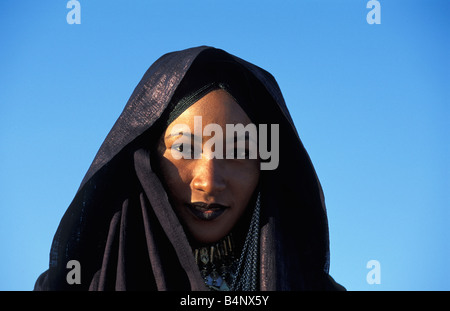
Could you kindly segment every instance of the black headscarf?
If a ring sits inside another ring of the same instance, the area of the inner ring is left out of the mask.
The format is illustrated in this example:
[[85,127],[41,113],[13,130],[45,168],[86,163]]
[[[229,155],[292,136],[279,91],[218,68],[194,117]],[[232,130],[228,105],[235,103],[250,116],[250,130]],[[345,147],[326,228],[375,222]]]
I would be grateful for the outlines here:
[[[329,275],[329,243],[327,217],[322,189],[308,155],[301,142],[276,81],[270,73],[222,50],[203,46],[164,55],[149,68],[131,96],[122,113],[103,143],[59,225],[51,247],[49,269],[37,279],[35,290],[206,290],[184,229],[171,206],[163,185],[157,174],[151,146],[164,129],[184,108],[180,108],[180,101],[192,92],[212,83],[228,91],[244,109],[255,124],[280,124],[280,159],[278,169],[261,171],[259,186],[261,197],[259,276],[259,289],[264,290],[327,290],[342,289]],[[77,260],[81,266],[81,284],[67,284],[67,262]]]

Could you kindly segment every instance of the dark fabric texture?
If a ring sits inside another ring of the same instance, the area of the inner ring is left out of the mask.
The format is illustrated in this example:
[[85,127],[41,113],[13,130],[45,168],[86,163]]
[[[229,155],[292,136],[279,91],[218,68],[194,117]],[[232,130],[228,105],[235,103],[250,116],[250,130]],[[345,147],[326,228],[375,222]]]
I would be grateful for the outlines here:
[[[218,49],[202,46],[164,55],[149,68],[132,94],[123,111],[103,143],[59,225],[51,246],[49,269],[36,280],[35,290],[206,290],[204,283],[194,259],[188,237],[171,206],[163,185],[155,170],[151,145],[161,133],[180,99],[190,90],[199,89],[210,81],[224,83],[255,124],[280,124],[280,161],[277,170],[261,171],[259,190],[261,194],[259,285],[260,290],[329,290],[344,289],[329,276],[329,243],[327,218],[323,193],[311,161],[302,144],[276,81],[267,71]],[[66,265],[69,260],[79,260],[81,267],[81,284],[69,285],[66,280],[67,271]]]

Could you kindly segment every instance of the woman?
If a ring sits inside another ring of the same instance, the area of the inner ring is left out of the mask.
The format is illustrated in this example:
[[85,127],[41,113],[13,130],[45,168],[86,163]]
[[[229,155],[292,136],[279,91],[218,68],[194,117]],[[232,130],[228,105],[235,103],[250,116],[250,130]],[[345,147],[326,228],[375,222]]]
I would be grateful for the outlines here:
[[[268,72],[221,50],[204,46],[164,55],[151,66],[135,89],[124,110],[99,150],[76,195],[61,221],[51,247],[49,269],[40,276],[35,285],[36,290],[326,290],[344,289],[329,276],[329,247],[327,218],[322,190],[311,162],[299,138],[276,81]],[[80,263],[81,284],[69,284],[67,262],[75,259]],[[256,138],[253,129],[259,130]]]

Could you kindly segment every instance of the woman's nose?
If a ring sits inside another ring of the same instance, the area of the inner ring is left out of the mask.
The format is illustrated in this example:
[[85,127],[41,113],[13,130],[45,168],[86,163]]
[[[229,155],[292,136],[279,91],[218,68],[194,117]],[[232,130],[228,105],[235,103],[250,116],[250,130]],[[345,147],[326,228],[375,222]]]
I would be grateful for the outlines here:
[[191,184],[192,190],[203,192],[208,195],[215,195],[223,191],[226,187],[226,176],[223,174],[226,174],[225,169],[222,164],[224,160],[214,158],[210,159],[206,158],[197,160],[196,168],[195,166],[194,171],[194,175]]

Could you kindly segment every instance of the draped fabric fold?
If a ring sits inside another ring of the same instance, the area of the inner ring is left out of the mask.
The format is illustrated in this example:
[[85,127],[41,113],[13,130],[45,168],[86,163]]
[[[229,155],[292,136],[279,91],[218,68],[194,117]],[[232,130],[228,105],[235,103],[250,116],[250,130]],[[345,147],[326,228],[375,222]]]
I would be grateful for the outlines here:
[[[145,192],[146,196],[149,200],[159,222],[165,230],[165,234],[170,241],[176,254],[180,264],[189,281],[191,290],[203,290],[205,289],[203,280],[200,275],[197,265],[192,254],[192,249],[185,234],[182,226],[170,205],[167,195],[162,200],[160,194],[165,192],[164,188],[155,173],[151,170],[150,163],[150,156],[147,150],[141,149],[136,151],[134,156],[137,175]],[[173,268],[169,266],[163,275],[167,275],[169,270]],[[175,279],[180,278],[179,274]]]

